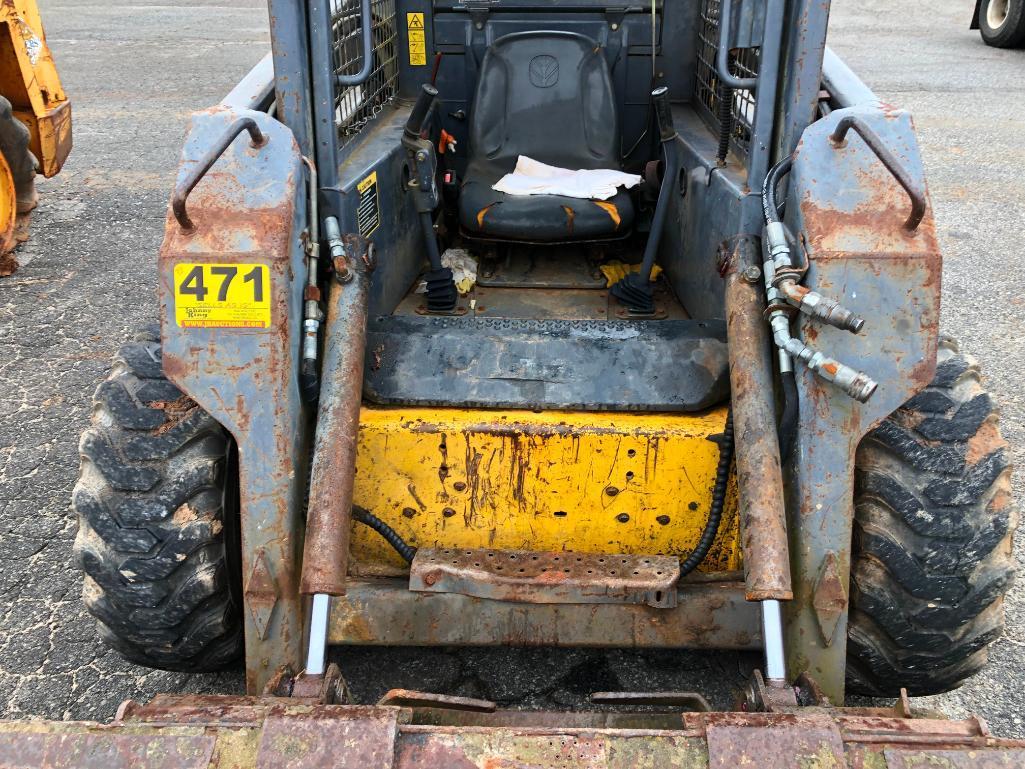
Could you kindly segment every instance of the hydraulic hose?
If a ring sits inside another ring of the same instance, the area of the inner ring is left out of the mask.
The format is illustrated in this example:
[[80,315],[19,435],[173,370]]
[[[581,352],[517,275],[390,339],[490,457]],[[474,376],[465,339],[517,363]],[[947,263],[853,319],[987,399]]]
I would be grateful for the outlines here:
[[785,465],[795,442],[798,425],[798,393],[795,374],[792,369],[780,373],[783,392],[783,410],[779,420],[778,433],[781,462]]
[[789,155],[775,164],[766,176],[763,185],[762,195],[763,211],[767,223],[780,222],[776,197],[776,189],[782,177],[789,172],[793,164],[793,156]]
[[706,557],[718,532],[724,508],[730,468],[732,464],[734,444],[733,419],[732,408],[728,413],[724,430],[719,443],[719,457],[708,519],[700,539],[693,552],[680,565],[680,577],[685,576],[695,569]]
[[411,563],[418,549],[409,545],[386,523],[364,508],[352,505],[352,518],[371,528],[385,539],[407,563]]

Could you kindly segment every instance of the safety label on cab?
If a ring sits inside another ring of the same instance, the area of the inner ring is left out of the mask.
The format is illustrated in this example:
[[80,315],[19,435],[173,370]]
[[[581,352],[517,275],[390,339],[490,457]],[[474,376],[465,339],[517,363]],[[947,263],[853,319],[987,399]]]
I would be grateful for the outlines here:
[[380,202],[378,192],[378,181],[377,174],[375,170],[357,184],[358,199],[357,204],[357,219],[358,231],[361,236],[367,237],[377,229],[380,224]]
[[424,13],[419,12],[415,13],[407,13],[407,33],[409,62],[410,66],[421,66],[426,65],[426,45],[424,21]]
[[269,328],[271,323],[269,267],[263,264],[243,263],[226,264],[210,263],[199,264],[179,263],[174,266],[175,319],[178,326],[188,328]]

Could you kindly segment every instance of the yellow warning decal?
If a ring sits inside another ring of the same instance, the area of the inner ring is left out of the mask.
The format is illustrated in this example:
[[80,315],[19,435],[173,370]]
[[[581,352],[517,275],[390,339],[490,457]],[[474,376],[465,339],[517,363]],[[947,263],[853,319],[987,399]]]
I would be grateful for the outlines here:
[[358,230],[361,236],[367,237],[379,227],[381,218],[380,211],[380,203],[378,193],[377,172],[374,171],[357,184],[358,197],[357,208],[357,220]]
[[269,269],[267,265],[250,263],[206,263],[202,264],[180,263],[175,265],[173,273],[174,285],[175,319],[178,326],[186,328],[244,328],[267,329],[271,324]]
[[422,66],[427,64],[424,19],[424,12],[407,13],[407,25],[409,64],[413,66]]

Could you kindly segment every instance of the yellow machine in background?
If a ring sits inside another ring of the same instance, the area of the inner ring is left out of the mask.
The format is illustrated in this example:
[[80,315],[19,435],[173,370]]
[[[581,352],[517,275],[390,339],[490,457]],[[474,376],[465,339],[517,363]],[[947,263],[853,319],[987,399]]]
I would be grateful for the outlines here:
[[27,237],[27,214],[35,207],[37,200],[34,183],[35,174],[41,173],[48,178],[59,173],[72,147],[71,120],[71,105],[61,85],[52,56],[46,42],[43,26],[35,0],[0,0],[0,276],[11,273],[17,265],[12,259],[3,257]]

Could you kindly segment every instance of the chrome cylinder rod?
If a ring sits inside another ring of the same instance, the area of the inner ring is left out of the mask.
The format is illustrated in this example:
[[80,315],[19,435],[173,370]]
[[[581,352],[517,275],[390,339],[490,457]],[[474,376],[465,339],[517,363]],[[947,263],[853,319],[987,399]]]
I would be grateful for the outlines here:
[[784,648],[782,614],[780,601],[769,599],[761,602],[761,622],[765,656],[766,670],[765,679],[770,682],[786,681],[785,652]]
[[330,595],[319,593],[314,595],[312,600],[308,654],[307,653],[306,675],[321,675],[325,673],[328,622],[330,606]]

